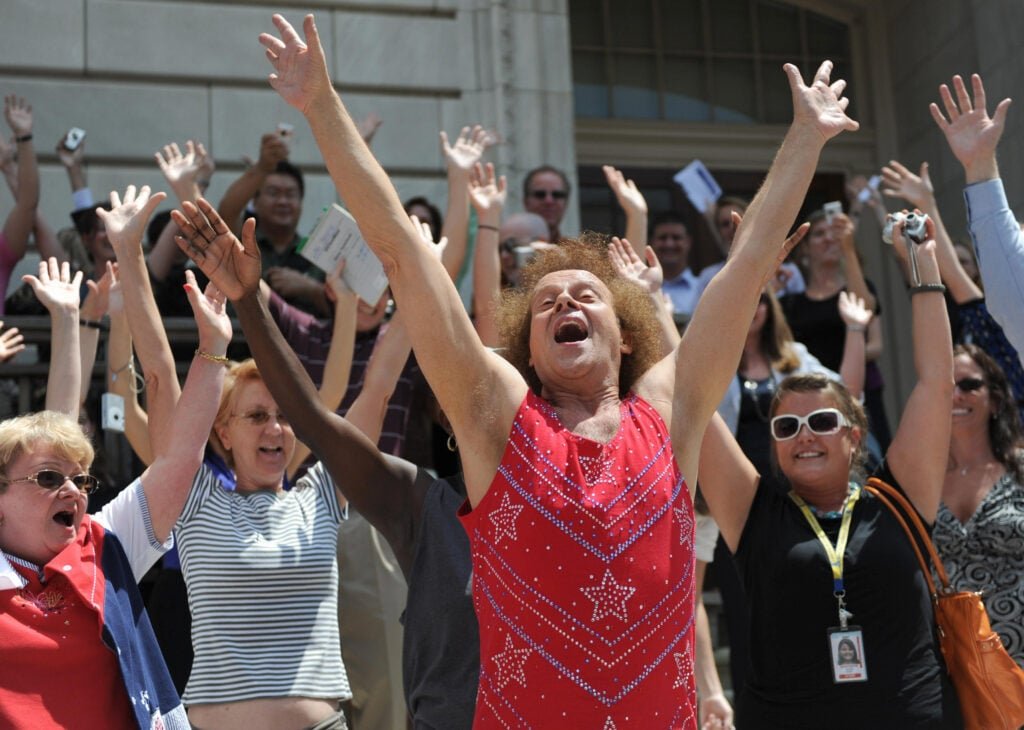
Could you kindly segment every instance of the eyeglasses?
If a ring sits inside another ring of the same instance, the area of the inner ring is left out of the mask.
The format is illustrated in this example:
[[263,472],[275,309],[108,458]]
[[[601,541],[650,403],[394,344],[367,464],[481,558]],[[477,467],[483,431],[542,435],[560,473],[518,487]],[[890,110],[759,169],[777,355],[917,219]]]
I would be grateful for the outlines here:
[[543,200],[549,197],[555,200],[564,200],[568,197],[568,193],[563,190],[530,190],[528,196],[536,200]]
[[968,377],[955,382],[955,387],[959,389],[962,392],[973,392],[978,390],[985,386],[986,382],[982,379],[978,378]]
[[282,199],[289,202],[296,201],[301,199],[301,193],[297,190],[290,190],[275,188],[266,188],[261,194],[272,200]]
[[94,493],[99,487],[99,481],[96,477],[89,474],[80,474],[72,476],[66,475],[54,470],[41,470],[35,474],[16,479],[5,480],[9,483],[28,481],[35,482],[39,487],[49,490],[56,490],[60,488],[69,480],[79,491],[87,495]]
[[242,414],[234,414],[233,417],[241,418],[247,421],[250,425],[260,427],[268,424],[272,416],[282,427],[290,425],[288,419],[283,413],[279,411],[273,414],[264,410],[257,410]]
[[813,411],[805,416],[798,416],[794,414],[786,414],[775,416],[770,423],[772,437],[777,441],[782,441],[792,439],[799,433],[801,426],[806,425],[810,432],[817,435],[830,435],[838,432],[841,428],[849,425],[848,421],[838,409],[832,408],[826,408]]

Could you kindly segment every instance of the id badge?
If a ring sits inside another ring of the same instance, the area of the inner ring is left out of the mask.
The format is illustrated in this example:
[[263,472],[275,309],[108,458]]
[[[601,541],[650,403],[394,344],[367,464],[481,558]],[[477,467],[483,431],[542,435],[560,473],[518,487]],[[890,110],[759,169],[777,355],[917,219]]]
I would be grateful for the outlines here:
[[867,681],[868,678],[862,630],[856,626],[848,626],[844,628],[833,627],[828,629],[828,636],[834,681],[836,684]]

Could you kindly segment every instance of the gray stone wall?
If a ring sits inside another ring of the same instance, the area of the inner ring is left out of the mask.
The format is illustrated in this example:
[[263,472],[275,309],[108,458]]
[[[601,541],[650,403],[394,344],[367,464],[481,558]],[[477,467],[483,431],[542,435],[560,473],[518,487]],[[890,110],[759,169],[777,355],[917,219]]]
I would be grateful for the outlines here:
[[[280,11],[296,26],[311,8],[300,2],[210,2],[135,0],[4,0],[0,16],[0,91],[26,96],[34,106],[42,180],[41,212],[58,228],[68,223],[70,188],[52,150],[70,125],[86,128],[89,184],[98,199],[132,182],[166,189],[152,156],[165,143],[193,138],[205,142],[219,164],[208,195],[215,201],[244,167],[243,156],[257,157],[260,136],[283,121],[296,127],[292,158],[307,173],[307,191],[300,230],[309,231],[321,209],[336,197],[313,140],[301,116],[282,102],[266,81],[270,69],[256,37],[272,29],[270,14]],[[496,127],[508,141],[491,155],[508,175],[514,196],[509,209],[516,209],[521,172],[545,161],[574,171],[572,103],[565,0],[318,0],[314,9],[334,82],[356,118],[375,110],[385,121],[372,145],[403,198],[421,194],[443,205],[447,195],[437,131],[445,129],[452,138],[464,124],[479,122]],[[0,192],[0,216],[9,207],[9,194]]]

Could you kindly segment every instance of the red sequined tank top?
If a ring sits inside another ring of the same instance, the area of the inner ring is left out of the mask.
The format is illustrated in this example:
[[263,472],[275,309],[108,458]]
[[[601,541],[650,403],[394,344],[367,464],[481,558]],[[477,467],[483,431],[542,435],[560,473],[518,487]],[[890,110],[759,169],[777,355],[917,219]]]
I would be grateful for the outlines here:
[[687,489],[674,458],[667,429],[661,416],[639,396],[631,395],[621,403],[619,432],[605,445],[566,430],[553,408],[531,392],[519,407],[499,469],[486,495],[473,511],[465,503],[459,513],[470,539],[473,559],[472,593],[480,628],[481,666],[474,728],[513,727],[695,729],[697,713],[693,668],[694,646],[694,600],[693,509]]

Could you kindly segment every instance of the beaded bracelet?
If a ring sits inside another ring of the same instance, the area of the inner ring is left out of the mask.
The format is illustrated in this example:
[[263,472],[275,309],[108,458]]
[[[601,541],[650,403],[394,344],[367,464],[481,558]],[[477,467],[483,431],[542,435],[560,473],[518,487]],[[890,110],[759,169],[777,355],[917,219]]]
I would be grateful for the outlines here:
[[911,287],[909,290],[911,296],[922,293],[935,292],[943,293],[946,291],[946,287],[942,284],[919,284],[921,285]]

